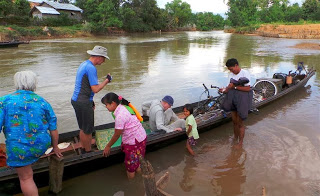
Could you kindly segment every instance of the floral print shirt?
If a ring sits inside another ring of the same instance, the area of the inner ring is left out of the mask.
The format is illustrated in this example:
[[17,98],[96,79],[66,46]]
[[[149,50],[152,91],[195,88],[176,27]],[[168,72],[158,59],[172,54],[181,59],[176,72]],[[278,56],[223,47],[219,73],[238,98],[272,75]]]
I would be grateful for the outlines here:
[[6,138],[7,158],[7,165],[14,167],[19,167],[31,164],[37,161],[44,153],[51,144],[51,138],[48,132],[48,130],[52,131],[57,129],[57,119],[51,105],[43,98],[31,91],[19,90],[18,91],[0,98],[0,133],[3,129]]
[[136,115],[132,115],[126,108],[126,107],[120,104],[119,104],[114,112],[115,118],[115,129],[123,130],[122,137],[122,143],[124,144],[135,145],[135,139],[139,142],[141,142],[146,138],[146,134],[145,130],[140,122],[137,118]]

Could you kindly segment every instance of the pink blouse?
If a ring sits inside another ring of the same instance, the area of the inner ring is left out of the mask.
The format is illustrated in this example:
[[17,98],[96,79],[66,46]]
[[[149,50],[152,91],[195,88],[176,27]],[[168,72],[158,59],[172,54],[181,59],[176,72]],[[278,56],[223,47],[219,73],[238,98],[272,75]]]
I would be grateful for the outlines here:
[[146,132],[142,126],[142,125],[135,115],[133,115],[127,110],[125,106],[119,104],[114,112],[115,118],[115,129],[123,130],[122,137],[122,143],[131,145],[135,145],[135,140],[139,141],[137,142],[142,142],[146,137]]

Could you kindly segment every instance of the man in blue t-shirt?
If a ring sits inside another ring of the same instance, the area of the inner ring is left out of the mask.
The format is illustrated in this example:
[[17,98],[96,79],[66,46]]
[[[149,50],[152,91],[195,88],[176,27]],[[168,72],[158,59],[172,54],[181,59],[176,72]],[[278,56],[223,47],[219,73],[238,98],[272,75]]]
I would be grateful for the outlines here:
[[107,49],[101,46],[95,46],[92,50],[88,50],[87,53],[91,55],[89,59],[83,62],[79,67],[77,71],[74,93],[71,99],[71,103],[75,111],[80,132],[80,141],[84,152],[91,152],[91,146],[92,134],[94,131],[94,113],[95,105],[93,101],[93,96],[101,90],[110,82],[112,78],[109,73],[107,77],[103,82],[99,84],[98,79],[96,66],[100,65],[104,62],[106,58],[109,59],[107,55]]

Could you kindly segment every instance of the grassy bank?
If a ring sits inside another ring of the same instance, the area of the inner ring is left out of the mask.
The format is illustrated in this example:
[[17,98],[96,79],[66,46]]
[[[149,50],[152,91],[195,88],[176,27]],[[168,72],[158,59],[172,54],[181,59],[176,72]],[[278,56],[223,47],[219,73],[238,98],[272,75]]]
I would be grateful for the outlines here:
[[42,27],[36,26],[26,27],[22,27],[15,25],[8,25],[6,26],[0,26],[0,41],[22,40],[46,39],[51,38],[75,37],[90,36],[91,34],[86,31],[84,26],[82,25],[67,26],[59,27]]

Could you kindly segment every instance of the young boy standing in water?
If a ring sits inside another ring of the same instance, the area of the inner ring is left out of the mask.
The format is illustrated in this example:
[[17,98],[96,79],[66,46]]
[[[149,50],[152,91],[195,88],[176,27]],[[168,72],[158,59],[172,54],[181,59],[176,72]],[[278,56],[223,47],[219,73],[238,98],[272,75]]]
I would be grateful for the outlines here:
[[[229,85],[224,89],[219,89],[220,92],[227,93],[223,104],[223,108],[226,112],[231,111],[232,119],[234,127],[234,140],[239,142],[237,147],[241,148],[242,146],[245,133],[245,127],[243,121],[247,118],[252,102],[252,91],[250,87],[250,75],[248,71],[241,69],[237,60],[237,59],[232,58],[227,60],[226,65],[229,71],[231,72]],[[239,81],[246,79],[248,82],[242,85],[237,84]]]
[[184,114],[186,117],[186,130],[188,138],[186,145],[187,150],[188,150],[191,155],[195,155],[194,150],[193,152],[192,146],[195,146],[196,144],[196,140],[199,139],[199,133],[198,135],[197,125],[195,119],[193,115],[193,108],[191,104],[186,104],[183,109]]

